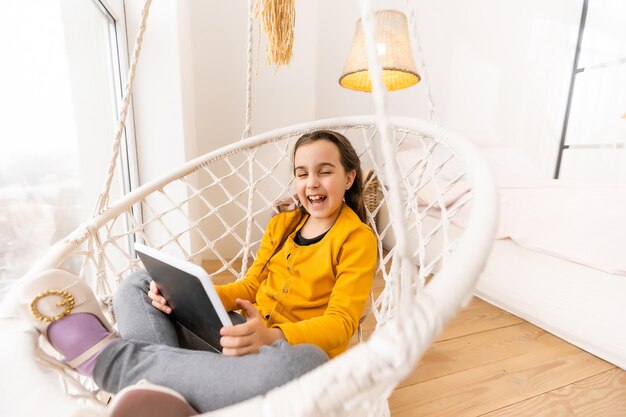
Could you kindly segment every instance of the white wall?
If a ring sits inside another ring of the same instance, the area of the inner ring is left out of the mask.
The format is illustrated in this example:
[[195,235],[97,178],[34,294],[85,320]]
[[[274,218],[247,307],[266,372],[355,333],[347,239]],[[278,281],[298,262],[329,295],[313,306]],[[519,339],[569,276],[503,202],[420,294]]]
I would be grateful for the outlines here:
[[[418,31],[430,79],[430,87],[442,124],[463,134],[481,144],[515,146],[523,151],[550,175],[561,130],[578,29],[582,0],[555,0],[548,2],[537,0],[451,0],[443,2],[415,0]],[[168,137],[168,141],[187,139],[187,143],[173,161],[171,152],[152,148],[140,150],[151,162],[166,156],[167,161],[173,162],[215,149],[240,137],[244,128],[246,63],[247,2],[209,2],[186,0],[175,5],[156,2],[152,8],[135,98],[139,101],[137,118],[154,111],[150,118],[153,124],[137,127],[141,136]],[[253,133],[313,119],[373,112],[371,95],[342,89],[337,82],[345,61],[360,12],[357,0],[345,1],[320,0],[316,2],[297,2],[296,39],[293,64],[276,72],[265,65],[264,56],[255,59],[255,76],[253,82]],[[389,111],[397,115],[427,117],[426,84],[422,82],[414,87],[389,94]],[[141,0],[131,0],[127,12],[133,36]],[[157,164],[142,170],[144,180],[162,171],[163,166]],[[386,0],[376,4],[382,8],[405,8],[405,2]],[[157,88],[165,94],[151,92],[149,86]]]
[[[430,81],[429,85],[442,124],[482,145],[515,147],[525,153],[548,177],[552,175],[559,142],[578,30],[582,0],[487,0],[434,2],[427,0],[415,0],[418,31]],[[140,167],[140,181],[144,183],[194,157],[238,140],[244,131],[248,2],[182,0],[178,2],[155,2],[152,6],[137,78],[135,109]],[[315,119],[373,112],[371,94],[348,91],[339,86],[338,79],[346,59],[360,12],[357,1],[319,0],[315,2],[297,1],[296,40],[292,65],[276,70],[265,65],[265,56],[254,58],[252,134]],[[393,115],[427,117],[426,83],[421,81],[417,86],[388,94],[388,108]],[[134,39],[142,0],[129,0],[126,7],[130,41]],[[387,0],[375,3],[377,7],[403,9],[406,2]],[[258,27],[256,23],[254,49],[257,53]]]
[[[182,0],[178,2],[154,2],[151,8],[137,75],[134,99],[140,161],[140,175],[142,184],[179,163],[240,139],[245,126],[247,39],[248,2]],[[315,97],[317,6],[311,2],[297,2],[296,44],[292,63],[275,71],[266,65],[264,55],[254,60],[252,134],[315,119]],[[128,0],[126,7],[130,48],[136,35],[142,0]],[[258,26],[255,22],[254,49],[257,52]],[[265,46],[263,41],[260,48],[263,55]]]
[[[545,2],[538,0],[475,0],[471,2],[460,0],[439,1],[416,0],[416,21],[433,97],[441,123],[482,145],[515,147],[521,150],[539,166],[548,177],[552,174],[561,131],[574,55],[582,1],[556,0]],[[358,2],[336,2],[324,0],[320,3],[319,25],[330,30],[320,30],[320,41],[318,45],[318,66],[316,113],[319,118],[348,114],[372,113],[373,109],[370,94],[348,91],[338,86],[337,79],[343,67],[351,42],[356,20],[359,16]],[[417,86],[388,94],[388,109],[394,115],[427,117],[426,85],[422,81]],[[404,2],[385,1],[381,7],[403,9]]]
[[[157,1],[152,4],[149,15],[141,55],[137,69],[133,99],[140,185],[171,171],[198,154],[196,136],[193,75],[190,70],[193,66],[192,58],[187,47],[190,43],[188,2]],[[129,49],[131,55],[138,28],[143,0],[127,0],[125,4]],[[173,215],[168,218],[168,227],[175,232],[184,229],[188,223],[184,217]],[[181,201],[185,198],[187,190],[182,186],[175,186],[168,190],[175,200]],[[153,242],[163,242],[168,236],[153,229]],[[187,239],[183,239],[183,245],[187,250],[191,250],[191,242]],[[155,206],[167,205],[167,202],[155,202]]]
[[[189,22],[191,27],[195,102],[195,114],[199,152],[204,153],[240,139],[245,128],[248,6],[246,1],[231,2],[227,1],[214,2],[196,1],[187,1],[191,17]],[[265,37],[260,48],[261,56],[257,57],[259,33],[258,24],[254,23],[254,61],[252,91],[252,135],[291,124],[315,119],[315,74],[317,70],[315,53],[316,31],[316,5],[312,2],[298,1],[297,6],[296,42],[292,63],[287,67],[283,67],[274,72],[274,67],[268,67],[265,63]]]
[[[159,176],[195,155],[195,127],[192,117],[194,113],[193,100],[188,97],[194,91],[188,91],[190,73],[186,70],[192,63],[189,57],[183,53],[182,45],[186,35],[185,16],[176,2],[153,2],[150,12],[137,72],[133,99],[137,138],[137,145],[140,162],[139,172],[141,184]],[[127,0],[126,4],[129,50],[131,54],[137,32],[143,0]]]

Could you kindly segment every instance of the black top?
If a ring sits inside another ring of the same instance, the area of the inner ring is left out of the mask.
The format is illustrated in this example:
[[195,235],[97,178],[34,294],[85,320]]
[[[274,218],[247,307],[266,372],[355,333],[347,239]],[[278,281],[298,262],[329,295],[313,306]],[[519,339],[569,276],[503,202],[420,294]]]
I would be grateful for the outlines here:
[[294,241],[297,245],[302,246],[308,246],[316,243],[322,240],[327,233],[328,231],[325,232],[320,235],[313,238],[309,239],[302,237],[300,230],[298,230],[294,239]]

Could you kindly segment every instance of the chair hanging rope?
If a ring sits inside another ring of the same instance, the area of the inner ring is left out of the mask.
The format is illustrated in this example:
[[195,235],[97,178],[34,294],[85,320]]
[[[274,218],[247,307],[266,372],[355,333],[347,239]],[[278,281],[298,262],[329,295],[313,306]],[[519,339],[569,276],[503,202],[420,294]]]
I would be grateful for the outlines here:
[[242,139],[246,139],[250,137],[251,133],[252,102],[252,89],[253,67],[253,35],[254,31],[253,28],[254,14],[255,0],[248,0],[248,16],[247,39],[247,66],[246,89],[246,101],[245,124],[244,133],[243,131]]
[[400,194],[400,178],[392,151],[393,147],[389,127],[389,117],[387,113],[386,92],[382,77],[382,68],[379,62],[376,48],[375,29],[375,22],[370,0],[360,0],[362,21],[368,55],[368,68],[372,81],[372,87],[373,99],[376,111],[377,124],[382,137],[381,146],[384,158],[386,172],[389,182],[392,215],[391,219],[392,229],[396,234],[399,255],[404,258],[407,254],[406,247],[406,237],[401,222],[404,217],[403,208],[399,198]]
[[139,29],[136,37],[134,50],[132,56],[124,94],[122,108],[119,115],[114,139],[113,150],[111,157],[103,190],[99,197],[96,205],[95,214],[101,214],[108,205],[110,190],[119,154],[122,136],[124,132],[127,114],[130,106],[137,64],[139,59],[143,42],[143,38],[146,28],[148,15],[152,0],[145,0],[141,13]]

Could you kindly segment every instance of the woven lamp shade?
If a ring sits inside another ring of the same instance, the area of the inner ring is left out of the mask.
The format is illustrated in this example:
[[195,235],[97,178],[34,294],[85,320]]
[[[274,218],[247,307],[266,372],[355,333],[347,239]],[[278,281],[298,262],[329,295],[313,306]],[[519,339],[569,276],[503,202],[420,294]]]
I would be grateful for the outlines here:
[[[387,90],[391,91],[405,88],[420,82],[412,55],[409,41],[407,19],[403,13],[395,10],[381,10],[374,13],[376,24],[376,41],[378,56],[382,69],[382,77]],[[350,53],[339,82],[343,87],[354,90],[368,92],[372,91],[371,81],[368,70],[367,52],[362,27],[361,18],[357,22],[355,35]]]

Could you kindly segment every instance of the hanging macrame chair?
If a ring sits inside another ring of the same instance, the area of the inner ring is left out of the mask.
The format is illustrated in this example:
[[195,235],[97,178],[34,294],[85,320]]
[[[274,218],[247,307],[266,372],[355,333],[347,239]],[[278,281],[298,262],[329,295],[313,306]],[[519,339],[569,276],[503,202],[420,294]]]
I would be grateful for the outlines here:
[[[321,120],[259,134],[194,159],[175,170],[140,187],[109,205],[108,194],[151,0],[146,0],[134,51],[110,169],[105,188],[99,200],[97,213],[62,241],[57,243],[23,280],[49,268],[67,267],[89,282],[103,301],[103,308],[110,307],[110,296],[119,282],[141,266],[128,244],[135,238],[186,259],[216,258],[220,265],[213,273],[230,273],[241,278],[255,252],[269,218],[276,212],[276,202],[293,193],[289,162],[293,142],[303,134],[320,129],[336,130],[349,138],[360,155],[364,171],[375,170],[365,185],[375,197],[367,207],[368,218],[378,239],[379,261],[377,273],[386,283],[379,296],[372,300],[371,311],[378,325],[370,338],[306,375],[264,395],[204,416],[379,416],[388,414],[387,399],[401,380],[408,375],[444,325],[468,301],[488,253],[495,228],[496,196],[493,180],[477,150],[464,139],[431,122],[387,116],[385,94],[375,50],[372,12],[369,1],[360,2],[377,115]],[[34,329],[19,319],[12,291],[4,301],[0,320],[3,336],[0,353],[3,375],[1,415],[14,416],[52,415],[57,416],[106,415],[105,393],[50,356],[54,353]],[[411,163],[398,163],[397,150],[412,149]],[[461,185],[471,191],[450,204],[450,194]],[[468,218],[463,229],[454,228],[452,222],[461,213]]]

